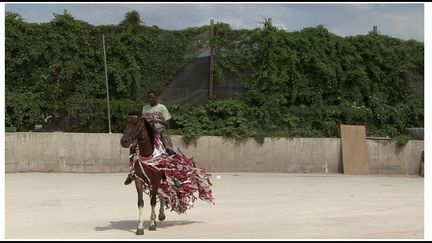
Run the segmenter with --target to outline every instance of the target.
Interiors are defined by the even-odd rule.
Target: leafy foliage
[[[423,44],[412,40],[406,41],[373,33],[367,35],[343,38],[330,33],[321,25],[314,28],[306,28],[297,32],[287,32],[272,26],[271,19],[265,19],[262,27],[247,32],[232,30],[225,24],[217,24],[216,55],[217,74],[221,76],[226,68],[236,74],[247,90],[239,100],[251,109],[249,119],[256,120],[258,124],[257,131],[263,131],[268,134],[277,134],[281,136],[339,136],[339,124],[359,124],[366,125],[371,135],[387,135],[393,137],[403,133],[406,127],[423,127],[423,100],[415,95],[415,90],[409,83],[410,81],[423,82],[424,72],[423,60],[424,48]]]
[[[178,72],[191,60],[183,57],[203,47],[204,43],[199,43],[197,37],[208,31],[208,28],[191,28],[181,31],[168,31],[153,27],[142,25],[137,11],[130,11],[119,25],[95,26],[75,19],[69,15],[55,15],[51,22],[40,24],[31,24],[24,22],[18,14],[6,12],[6,84],[7,96],[12,95],[8,100],[8,109],[6,113],[6,126],[16,126],[20,132],[30,129],[41,121],[43,114],[54,116],[70,117],[70,121],[82,122],[84,123],[67,126],[72,131],[100,132],[108,130],[101,113],[106,107],[106,86],[102,35],[105,35],[109,98],[115,104],[117,100],[128,99],[137,107],[143,105],[145,94],[150,88],[160,92]],[[24,103],[33,103],[35,107],[30,114],[19,114],[27,112],[18,101],[17,95],[21,93],[22,99],[27,99],[26,93],[32,93]],[[120,132],[119,125],[113,123],[113,131]],[[96,112],[90,107],[98,107]],[[39,100],[34,101],[36,93]],[[88,117],[84,118],[84,112]]]
[[[366,124],[369,135],[399,137],[403,144],[405,127],[424,127],[424,106],[422,97],[416,96],[412,83],[422,83],[424,78],[424,44],[413,40],[406,41],[374,33],[343,38],[332,34],[322,25],[293,32],[288,32],[272,25],[271,19],[264,19],[263,27],[250,30],[233,30],[227,23],[216,23],[214,38],[209,39],[208,26],[204,26],[177,31],[164,30],[154,26],[147,26],[141,22],[138,12],[130,11],[118,25],[93,26],[68,15],[56,15],[52,21],[42,24],[31,24],[24,22],[18,14],[6,12],[6,126],[16,126],[20,132],[31,129],[33,125],[48,115],[66,117],[67,123],[66,130],[76,132],[104,132],[108,130],[102,34],[105,38],[112,123],[113,132],[120,132],[128,110],[143,107],[146,91],[153,89],[159,92],[163,91],[176,74],[190,62],[192,56],[211,42],[215,51],[214,82],[224,79],[227,73],[234,74],[245,89],[240,95],[226,100],[211,99],[207,104],[196,107],[187,105],[169,107],[173,117],[171,133],[182,134],[188,143],[203,135],[213,135],[239,139],[253,137],[262,142],[264,137],[339,137],[339,124]]]

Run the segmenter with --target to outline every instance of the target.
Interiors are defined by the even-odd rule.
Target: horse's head
[[[125,123],[125,128],[123,132],[123,134],[120,141],[122,147],[127,148],[136,140],[138,135],[142,132],[143,129],[145,129],[145,123],[143,118],[142,117],[142,112],[137,110],[129,113],[129,115]]]

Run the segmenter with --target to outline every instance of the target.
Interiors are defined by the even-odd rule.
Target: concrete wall
[[[263,144],[256,143],[254,139],[248,139],[244,141],[236,141],[220,137],[206,136],[199,138],[195,143],[188,146],[182,141],[181,136],[174,135],[172,138],[174,143],[178,145],[187,156],[193,157],[197,164],[211,172],[259,172],[336,173],[341,172],[342,160],[340,138],[300,138],[288,139],[284,138],[274,139],[266,138]],[[6,172],[128,172],[128,149],[121,148],[119,141],[122,134],[90,133],[65,133],[57,132],[51,133],[29,133],[5,133]],[[424,140],[411,140],[403,148],[388,140],[375,140],[367,139],[368,156],[370,173],[375,174],[385,173],[398,174],[419,174],[421,162],[421,154],[424,149]]]

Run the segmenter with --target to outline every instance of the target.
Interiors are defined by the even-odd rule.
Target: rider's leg
[[[172,141],[170,136],[165,131],[160,133],[162,143],[163,143],[166,150],[168,154],[172,155],[175,154],[175,153],[172,148],[173,147],[172,145]]]
[[[124,181],[124,185],[129,185],[135,178],[133,165],[133,155],[135,152],[136,147],[135,149],[136,144],[130,147],[129,161],[131,163],[129,164],[130,170],[129,174],[127,176],[126,180]]]

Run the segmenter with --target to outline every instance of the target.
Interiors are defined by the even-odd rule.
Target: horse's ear
[[[140,109],[136,109],[136,111],[135,111],[137,116],[142,117],[143,113],[142,115],[142,110]]]
[[[130,111],[128,115],[130,116],[131,115],[135,115],[141,117],[142,117],[142,111],[139,109],[135,109],[131,111]]]

